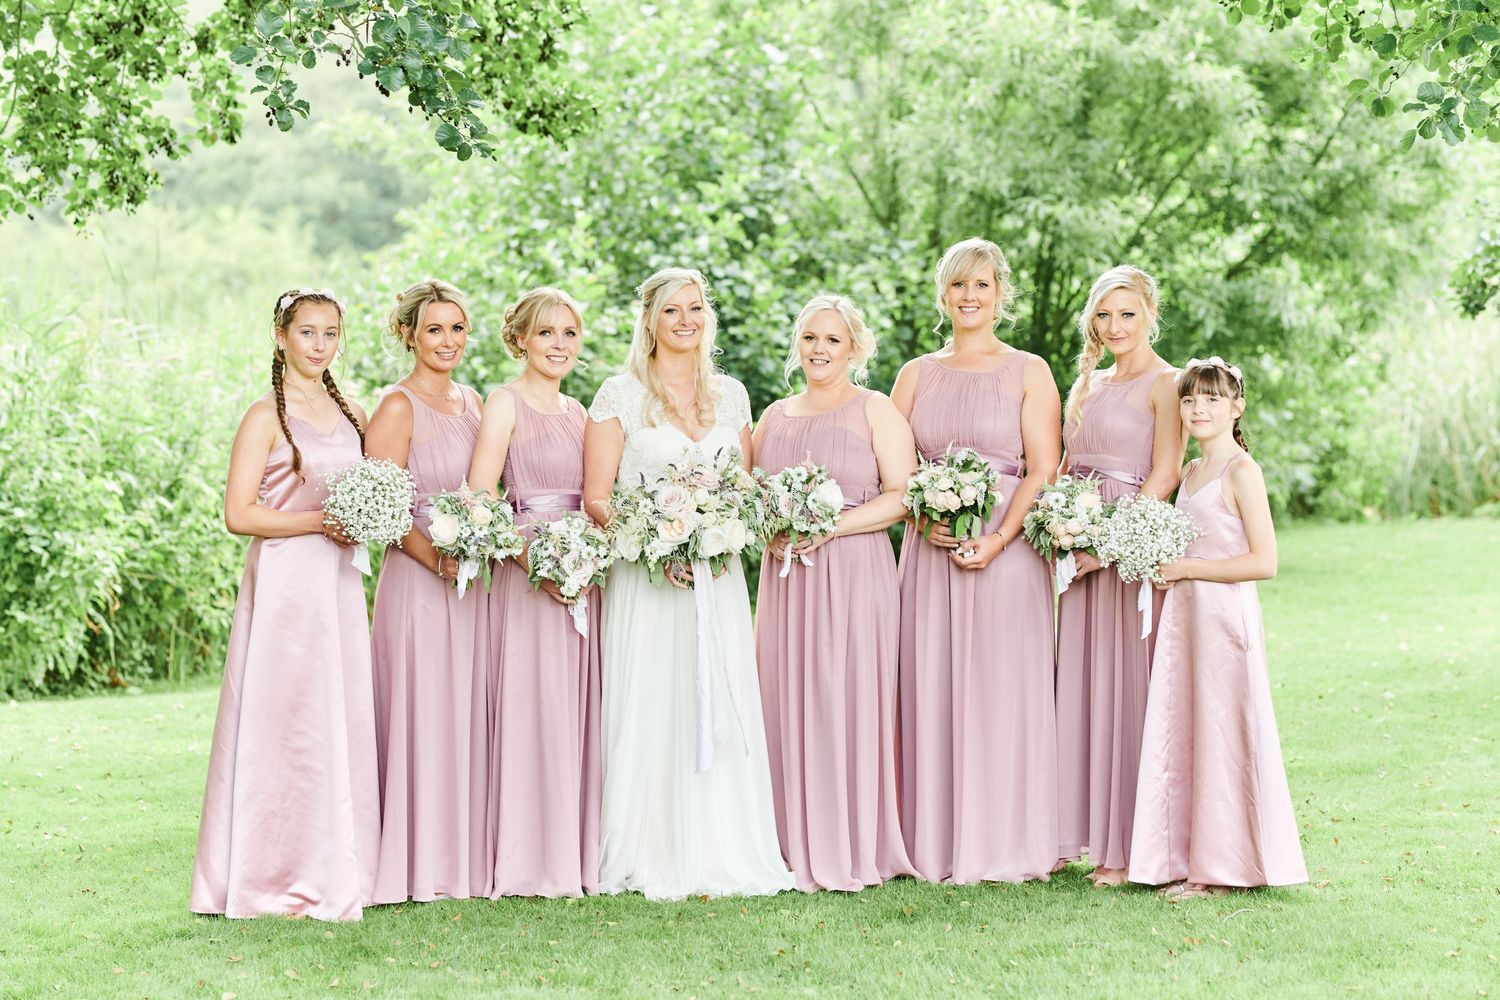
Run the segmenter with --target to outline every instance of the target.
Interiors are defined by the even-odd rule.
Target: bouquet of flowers
[[[1056,577],[1058,593],[1065,591],[1078,571],[1072,552],[1082,550],[1098,555],[1098,541],[1113,507],[1103,501],[1096,478],[1063,475],[1040,491],[1023,520],[1022,534],[1044,559],[1056,560]]]
[[[904,504],[920,521],[924,520],[923,537],[929,536],[933,521],[951,522],[953,535],[960,538],[975,537],[989,518],[996,503],[1004,499],[998,488],[999,475],[973,449],[964,448],[950,451],[933,461],[923,461],[909,480]]]
[[[534,526],[536,533],[527,550],[529,578],[535,589],[547,581],[554,583],[564,597],[574,601],[569,610],[578,633],[587,638],[587,589],[592,585],[603,584],[614,555],[609,536],[588,518],[580,513],[570,513],[555,520],[537,522]]]
[[[328,492],[323,504],[325,515],[341,524],[348,537],[356,543],[351,561],[365,576],[371,572],[367,545],[399,544],[413,526],[412,510],[416,493],[415,482],[406,470],[387,460],[365,458],[325,476]]]
[[[708,562],[716,575],[736,556],[763,537],[767,515],[766,506],[757,481],[745,470],[738,449],[722,449],[710,463],[669,467],[668,474],[653,482],[617,488],[611,500],[610,538],[615,556],[628,562],[644,562],[653,581],[661,582],[667,564],[674,561]]]
[[[768,511],[765,529],[767,536],[786,532],[790,542],[784,551],[783,564],[779,577],[788,576],[793,556],[790,545],[800,538],[829,534],[834,530],[844,504],[844,496],[837,482],[829,477],[825,468],[809,460],[765,477],[764,482]],[[805,554],[798,557],[803,566],[813,565]]]
[[[469,583],[483,571],[488,588],[490,561],[511,557],[524,550],[524,542],[515,526],[513,510],[507,502],[486,493],[475,494],[464,482],[459,489],[439,493],[432,497],[429,534],[434,547],[440,554],[459,560],[459,570],[455,582],[461,600]]]
[[[1114,566],[1124,582],[1142,581],[1137,603],[1143,617],[1141,639],[1151,633],[1151,583],[1163,581],[1159,571],[1162,565],[1180,558],[1199,534],[1199,529],[1189,514],[1166,502],[1146,495],[1136,494],[1122,498],[1106,521],[1097,541],[1097,554],[1103,566]]]

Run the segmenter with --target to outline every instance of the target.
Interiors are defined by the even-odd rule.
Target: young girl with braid
[[[190,897],[191,911],[233,917],[296,913],[324,920],[357,920],[372,897],[379,838],[374,709],[364,589],[340,525],[323,519],[324,475],[361,459],[365,413],[341,395],[329,370],[341,341],[342,308],[330,290],[293,289],[275,303],[271,391],[254,402],[242,420],[233,443],[225,499],[225,522],[231,533],[252,536],[234,615],[213,740]]]

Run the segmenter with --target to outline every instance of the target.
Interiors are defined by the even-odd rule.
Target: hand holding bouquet
[[[399,544],[413,526],[412,510],[416,493],[415,482],[406,470],[387,460],[364,458],[324,477],[329,491],[323,505],[325,516],[341,525],[347,537],[356,543],[351,561],[365,576],[370,574],[368,544],[388,545]]]
[[[1098,555],[1098,541],[1113,507],[1104,503],[1095,478],[1063,475],[1040,491],[1023,520],[1022,534],[1044,559],[1057,561],[1056,574],[1058,593],[1065,591],[1078,572],[1072,553],[1080,549]]]
[[[523,550],[524,542],[516,528],[512,509],[508,503],[486,493],[474,493],[464,482],[458,490],[441,492],[433,497],[429,526],[429,536],[435,549],[442,555],[454,557],[460,564],[455,582],[461,600],[469,583],[483,571],[488,586],[490,562],[515,555]]]
[[[1104,567],[1114,566],[1124,582],[1142,581],[1137,604],[1143,616],[1141,637],[1145,638],[1151,632],[1151,582],[1165,582],[1160,573],[1161,566],[1182,557],[1200,532],[1190,515],[1167,502],[1146,495],[1136,494],[1121,499],[1105,523],[1097,543],[1097,554]]]
[[[617,488],[612,498],[609,532],[615,556],[629,562],[643,562],[655,583],[664,579],[666,566],[675,561],[709,563],[715,575],[723,570],[730,560],[759,539],[765,529],[766,509],[758,484],[744,468],[737,449],[723,449],[711,463],[669,467],[668,473],[654,482]]]
[[[973,449],[963,448],[944,454],[934,461],[922,461],[908,482],[904,503],[922,526],[924,539],[929,537],[933,522],[950,523],[952,534],[959,539],[976,537],[990,517],[996,503],[1004,499],[998,488],[999,475]]]
[[[585,516],[574,512],[555,520],[537,522],[534,526],[536,533],[527,550],[530,580],[536,589],[550,581],[570,604],[570,611],[575,627],[581,636],[587,637],[587,588],[604,583],[607,571],[615,556],[608,534]]]
[[[764,481],[768,511],[765,528],[767,535],[786,534],[790,543],[784,549],[782,570],[778,576],[785,578],[789,572],[793,556],[792,545],[799,539],[831,534],[835,528],[844,504],[844,496],[837,482],[828,476],[825,468],[808,461],[766,477]],[[811,560],[803,553],[796,556],[804,566],[812,565]]]

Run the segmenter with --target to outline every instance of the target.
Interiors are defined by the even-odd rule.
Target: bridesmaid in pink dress
[[[1277,564],[1275,536],[1262,471],[1248,454],[1237,424],[1245,406],[1242,375],[1218,358],[1190,361],[1178,380],[1179,412],[1204,456],[1185,467],[1176,506],[1192,514],[1202,534],[1182,558],[1161,568],[1169,589],[1161,619],[1148,700],[1130,863],[1131,882],[1167,885],[1162,894],[1175,899],[1221,894],[1234,887],[1291,885],[1308,880],[1274,718],[1261,615],[1254,580],[1273,578]]]
[[[1014,294],[1009,267],[996,244],[975,237],[948,248],[937,268],[938,306],[953,324],[953,339],[939,351],[905,364],[891,396],[911,424],[919,452],[930,460],[951,448],[973,447],[1001,474],[1002,501],[978,538],[959,540],[940,524],[926,538],[909,524],[901,552],[900,727],[902,825],[910,858],[924,879],[960,883],[1046,879],[1056,860],[1058,839],[1052,588],[1048,565],[1019,536],[1025,511],[1059,465],[1060,401],[1045,361],[1002,343],[994,332]]]
[[[1157,631],[1142,639],[1136,585],[1125,586],[1115,572],[1096,573],[1098,560],[1086,552],[1075,553],[1079,575],[1060,597],[1057,676],[1060,860],[1078,859],[1087,846],[1097,887],[1125,882],[1151,654]],[[1080,375],[1070,395],[1064,427],[1065,473],[1096,478],[1106,503],[1137,492],[1164,499],[1176,488],[1184,447],[1173,369],[1151,349],[1159,334],[1156,282],[1140,269],[1124,264],[1105,272],[1094,284],[1078,324],[1085,345],[1079,360]],[[1113,357],[1113,366],[1101,372],[1095,369],[1107,350]],[[1158,619],[1162,595],[1157,593],[1152,620]]]
[[[225,524],[233,533],[252,536],[236,606],[213,738],[190,896],[191,911],[239,918],[268,914],[299,914],[322,920],[358,920],[372,898],[379,833],[374,714],[363,585],[340,526],[323,520],[324,476],[361,459],[363,410],[342,398],[328,368],[338,351],[343,311],[330,291],[298,289],[281,296],[274,313],[273,393],[251,404],[234,439],[225,500]]]
[[[821,295],[809,301],[797,318],[785,375],[802,370],[806,391],[770,404],[753,437],[755,464],[769,474],[808,460],[823,466],[844,492],[844,510],[832,535],[798,540],[788,575],[780,575],[788,539],[783,535],[772,539],[761,570],[755,636],[777,826],[783,855],[803,891],[822,889],[856,891],[898,875],[914,875],[902,838],[897,790],[896,707],[899,589],[895,559],[885,529],[903,517],[902,495],[916,463],[911,429],[887,396],[861,387],[876,346],[855,305],[843,296]]]
[[[598,877],[599,755],[599,593],[588,593],[588,636],[579,634],[566,600],[550,581],[534,591],[522,557],[497,566],[490,594],[490,654],[488,666],[489,742],[489,798],[486,831],[489,896],[577,896],[595,891]],[[502,336],[509,353],[525,362],[522,374],[490,395],[468,478],[473,489],[493,491],[501,479],[521,527],[581,510],[585,411],[578,401],[560,393],[561,382],[577,363],[582,337],[581,309],[564,291],[545,287],[526,292],[506,311]]]
[[[460,599],[454,586],[456,560],[438,554],[428,538],[431,496],[463,485],[478,434],[482,404],[475,390],[453,383],[452,372],[462,360],[471,324],[461,292],[443,281],[423,281],[401,294],[390,318],[391,332],[415,358],[412,372],[385,395],[371,420],[367,454],[405,466],[418,484],[414,527],[399,546],[387,548],[376,593],[372,634],[383,824],[376,903],[482,896],[489,880],[484,838],[487,786],[486,632],[488,607],[481,582]]]

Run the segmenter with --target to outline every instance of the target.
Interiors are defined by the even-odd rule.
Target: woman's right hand
[[[786,533],[777,533],[767,543],[766,550],[768,555],[776,562],[782,562],[785,558],[785,553],[789,540]]]
[[[356,542],[349,537],[344,526],[335,518],[324,513],[320,532],[331,541],[342,547],[352,547]]]
[[[694,580],[692,566],[685,561],[676,560],[667,564],[664,571],[666,578],[672,586],[684,590],[692,589]]]
[[[557,584],[553,581],[549,580],[544,580],[540,585],[540,589],[551,597],[556,601],[564,605],[570,606],[576,603],[576,599],[564,596]]]
[[[950,524],[942,521],[927,521],[919,519],[917,523],[919,530],[923,529],[925,525],[931,524],[930,533],[926,533],[926,540],[939,548],[948,549],[956,549],[959,544],[959,538],[954,535]]]
[[[1096,556],[1085,550],[1075,550],[1073,554],[1076,567],[1075,579],[1102,568],[1102,564]]]

